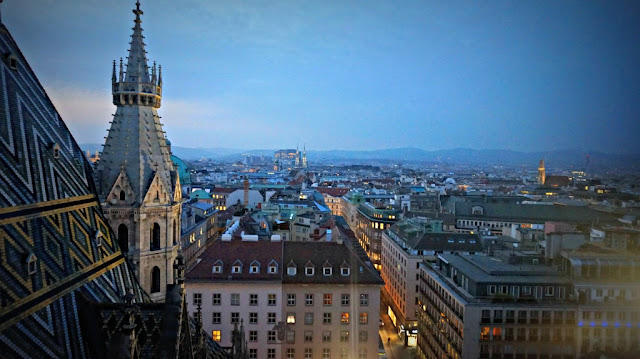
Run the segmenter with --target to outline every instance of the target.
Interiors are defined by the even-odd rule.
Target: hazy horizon
[[[332,150],[359,151],[409,147],[427,150],[466,148],[532,152],[569,149],[586,152],[640,153],[640,142],[635,138],[640,131],[640,48],[636,45],[640,34],[640,3],[631,1],[607,2],[468,2],[460,6],[431,1],[400,4],[380,1],[326,2],[285,1],[274,3],[250,2],[142,0],[142,23],[150,66],[155,61],[163,65],[163,107],[159,110],[169,140],[176,146],[196,148],[294,148],[306,144],[308,150]],[[2,22],[8,27],[70,129],[79,143],[101,143],[116,107],[111,104],[111,61],[127,55],[133,19],[134,0],[100,1],[7,0],[2,5]]]

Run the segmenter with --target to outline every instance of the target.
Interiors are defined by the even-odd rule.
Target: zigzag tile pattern
[[[118,247],[117,242],[102,213],[97,198],[90,166],[6,28],[0,24],[0,356],[4,358],[23,357],[56,358],[87,357],[85,350],[86,333],[81,329],[78,307],[78,295],[96,302],[119,303],[127,291],[133,291],[136,302],[144,302],[147,298]],[[29,267],[28,258],[34,258],[33,267]]]

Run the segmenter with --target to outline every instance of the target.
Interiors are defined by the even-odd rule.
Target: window
[[[258,313],[256,312],[253,312],[249,313],[249,323],[252,324],[257,324],[258,322]]]
[[[554,294],[554,287],[552,286],[546,286],[545,289],[545,295],[548,296],[553,296]]]
[[[311,276],[314,275],[314,267],[305,267],[305,273],[307,276]]]
[[[341,315],[341,323],[344,324],[349,324],[349,313],[347,312],[342,312]]]
[[[304,331],[304,341],[307,342],[312,342],[313,338],[313,332],[311,331]]]
[[[531,287],[529,286],[524,286],[523,285],[522,290],[523,295],[531,295]]]
[[[368,339],[368,332],[366,331],[360,331],[359,334],[359,341],[362,342],[366,342]]]
[[[212,296],[212,305],[221,305],[221,294],[219,293],[213,293]]]
[[[260,266],[258,262],[256,261],[255,261],[250,264],[250,268],[249,273],[259,273]]]
[[[306,312],[304,317],[305,325],[312,325],[314,321],[314,317],[313,312]]]
[[[489,285],[488,288],[488,294],[491,295],[497,294],[496,293],[496,286],[494,285]]]
[[[295,313],[290,312],[288,313],[287,314],[287,321],[286,319],[287,324],[295,324],[296,320],[295,315]]]
[[[242,269],[242,267],[243,266],[234,264],[232,267],[232,273],[241,273]]]
[[[194,293],[193,296],[193,305],[196,307],[201,306],[202,302],[202,294],[200,293]]]
[[[349,331],[341,331],[340,334],[340,342],[348,342],[349,340]]]
[[[367,352],[366,348],[360,348],[359,351],[358,358],[361,359],[366,359],[367,357]]]
[[[128,231],[129,233],[127,226],[124,224],[120,224],[118,228],[118,242],[121,249],[124,253],[128,253],[129,248]],[[121,195],[125,193],[121,192]]]
[[[330,294],[324,294],[323,297],[323,305],[326,306],[331,306],[332,304],[332,294],[328,293]]]
[[[363,306],[368,306],[369,300],[369,295],[367,294],[361,294],[360,297],[360,305]]]
[[[287,305],[290,306],[295,306],[296,304],[296,295],[294,294],[287,294]]]
[[[221,313],[219,312],[213,312],[212,315],[212,324],[220,324],[221,322]]]
[[[256,359],[258,358],[257,353],[257,349],[253,348],[250,348],[249,351],[249,359]]]
[[[275,348],[268,348],[267,351],[267,359],[275,359],[276,357],[276,355]]]
[[[271,274],[276,274],[277,272],[277,265],[274,263],[273,263],[268,266],[268,273]]]
[[[217,342],[220,342],[221,340],[221,331],[219,330],[213,330],[212,333],[212,339]]]
[[[312,306],[314,303],[314,295],[312,294],[306,294],[305,297],[305,305],[308,306]]]
[[[331,313],[323,313],[323,324],[331,324]]]
[[[286,331],[286,342],[289,343],[295,343],[295,331],[291,330],[287,330],[289,331]]]
[[[325,342],[330,342],[331,340],[331,331],[323,331],[322,336],[322,341]]]
[[[295,349],[293,348],[287,348],[286,351],[286,358],[289,359],[294,359],[295,357]]]
[[[287,274],[290,276],[295,276],[297,271],[296,268],[297,267],[288,267],[287,270]]]
[[[275,342],[276,340],[276,333],[278,333],[274,330],[270,330],[269,332],[268,330],[267,341],[270,342]]]
[[[258,332],[256,331],[249,331],[249,341],[258,341]]]
[[[158,223],[154,223],[154,224],[151,230],[151,236],[150,250],[159,250],[160,248],[160,227]]]
[[[312,359],[313,357],[313,355],[312,348],[305,348],[304,351],[304,358],[307,359]]]
[[[250,294],[250,303],[248,303],[252,306],[257,306],[258,304],[258,294]]]
[[[504,295],[508,294],[508,286],[504,285],[503,285],[501,286],[500,287],[500,294]]]
[[[231,305],[234,306],[239,306],[240,304],[240,294],[238,293],[232,293],[231,296]]]
[[[276,322],[276,313],[274,312],[269,312],[268,315],[268,319],[267,323],[270,324],[275,324]]]
[[[151,293],[156,293],[160,292],[160,271],[159,267],[155,266],[152,270],[151,281]]]
[[[326,276],[331,276],[332,274],[332,268],[330,267],[323,267],[323,274]]]
[[[360,317],[359,322],[361,324],[368,324],[368,313],[364,312],[362,313],[360,313]]]
[[[230,315],[231,320],[231,324],[239,323],[239,312],[231,312],[231,317]]]
[[[341,347],[340,350],[340,354],[339,358],[342,359],[348,359],[348,349],[344,347]]]
[[[341,275],[344,276],[348,276],[350,273],[350,268],[341,268]]]
[[[344,306],[348,306],[350,303],[350,295],[348,294],[342,294],[341,297],[341,305]]]
[[[331,353],[330,348],[323,348],[322,354],[322,358],[325,359],[330,359],[331,357]]]

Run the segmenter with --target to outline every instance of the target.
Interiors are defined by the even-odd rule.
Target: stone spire
[[[136,9],[132,10],[136,17],[134,21],[133,34],[131,35],[132,41],[131,40],[127,66],[127,82],[141,82],[148,83],[150,82],[146,56],[145,46],[143,39],[141,24],[142,22],[140,16],[144,13],[140,8],[140,2],[136,1]]]
[[[116,64],[114,60],[112,71],[112,84],[113,102],[117,107],[96,172],[98,191],[102,202],[108,201],[115,197],[119,197],[118,192],[124,190],[127,204],[141,205],[146,200],[156,204],[171,203],[174,199],[177,175],[170,157],[171,154],[156,109],[161,106],[161,71],[156,76],[155,63],[150,75],[147,63],[145,45],[143,41],[140,2],[136,1],[134,12],[135,18],[125,72],[121,58],[119,76],[116,77]],[[127,196],[128,189],[122,187],[124,182],[130,183],[132,196]],[[119,168],[124,164],[125,175],[120,174]],[[153,195],[148,195],[148,191],[154,191]]]

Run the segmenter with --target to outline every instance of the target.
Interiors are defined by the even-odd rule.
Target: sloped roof
[[[363,262],[345,245],[332,242],[291,242],[284,242],[284,254],[283,261],[286,263],[294,262],[299,269],[294,277],[283,272],[283,283],[290,284],[356,284],[385,285],[375,269]],[[312,276],[306,275],[302,269],[307,262],[313,263],[315,267],[320,268],[330,263],[332,268],[332,275],[326,277],[322,270],[316,270]],[[341,275],[341,267],[346,262],[350,268],[350,274],[346,276]]]

